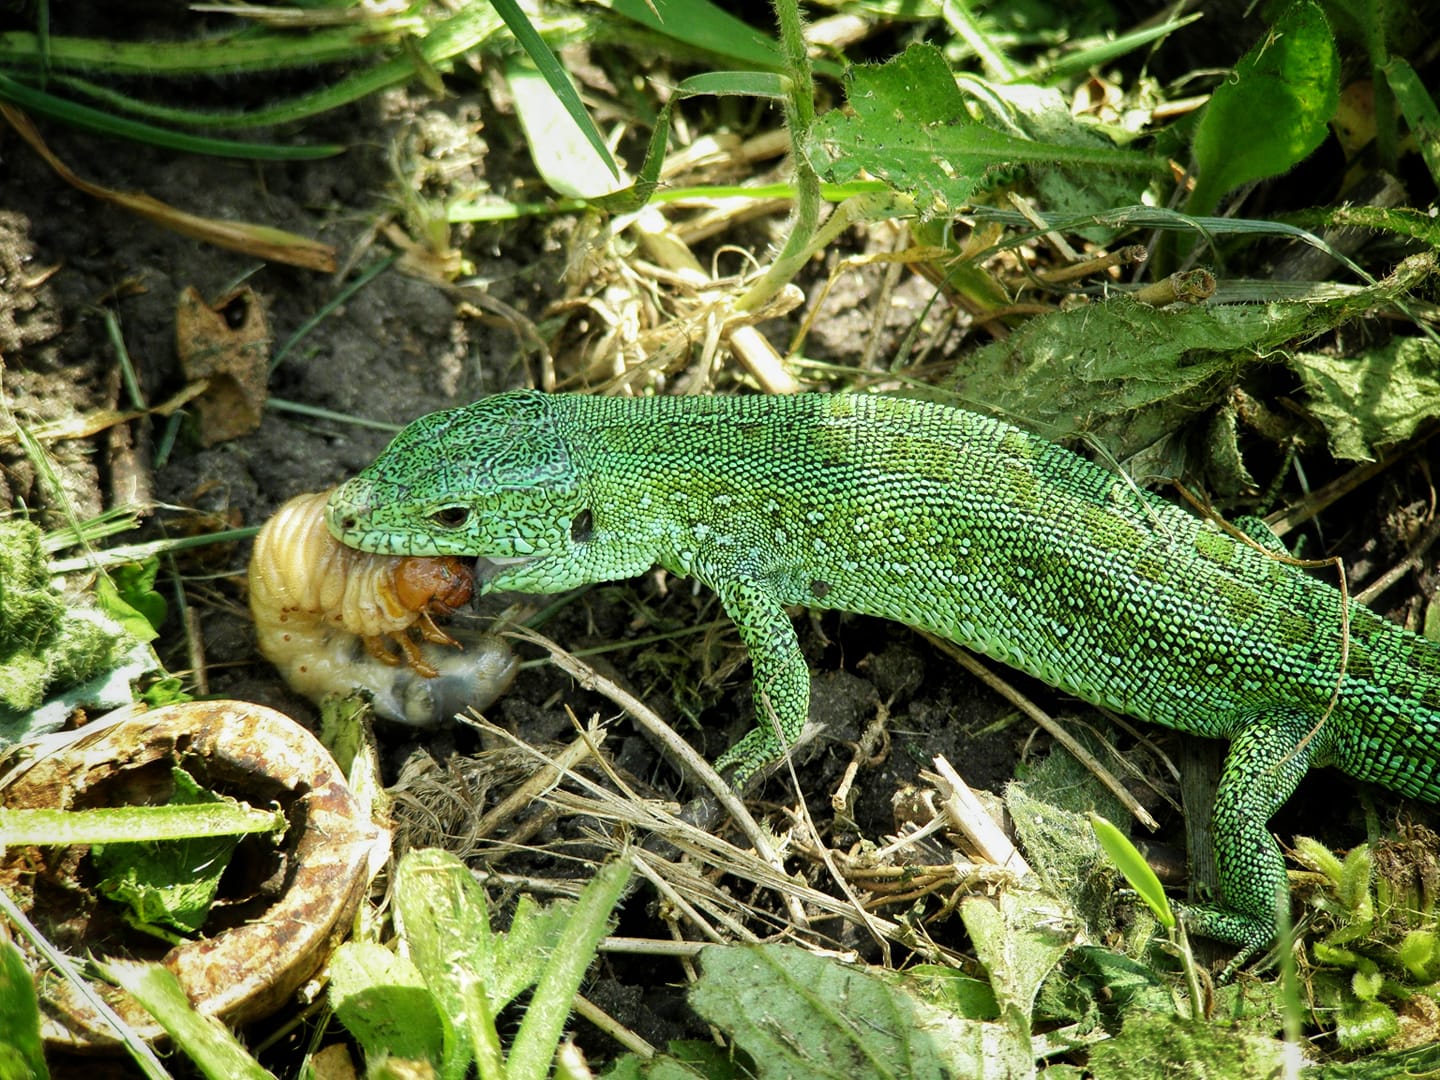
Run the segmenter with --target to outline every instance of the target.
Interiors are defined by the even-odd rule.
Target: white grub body
[[[432,726],[465,708],[483,709],[505,691],[513,680],[516,662],[508,643],[493,634],[466,633],[464,645],[434,625],[431,614],[446,614],[470,599],[473,577],[460,559],[373,555],[348,548],[333,539],[325,526],[324,511],[329,491],[298,496],[288,501],[265,524],[256,539],[249,568],[250,603],[261,653],[276,666],[293,690],[314,701],[360,689],[370,692],[378,716],[416,726]]]

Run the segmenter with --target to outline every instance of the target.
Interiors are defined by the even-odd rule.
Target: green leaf
[[[567,74],[533,26],[516,0],[492,0],[492,5],[535,65],[543,79],[579,131],[614,178],[619,179],[619,170],[583,105]],[[532,154],[536,149],[536,143],[531,139]]]
[[[1337,889],[1342,881],[1343,865],[1340,859],[1327,847],[1313,838],[1296,835],[1293,846],[1294,858],[1303,865],[1325,876]]]
[[[490,1032],[474,1032],[470,994],[479,987],[488,995],[492,989],[485,975],[493,969],[495,944],[488,922],[488,902],[483,889],[457,857],[434,849],[407,851],[396,870],[394,892],[396,927],[404,948],[448,1023],[453,1025],[443,1062],[435,1060],[443,1075],[463,1074],[476,1052],[476,1043],[489,1042]],[[492,1018],[498,1007],[486,1008],[485,1015]]]
[[[356,69],[337,81],[301,95],[262,106],[212,112],[146,101],[73,75],[55,73],[49,83],[96,102],[109,112],[122,112],[160,124],[207,128],[271,127],[291,123],[341,107],[392,86],[404,84],[416,76],[417,68],[435,68],[489,43],[505,26],[489,4],[468,5],[425,29],[423,36],[406,38],[406,49],[389,59]],[[95,42],[59,39],[69,47],[94,46],[93,52],[109,50],[99,56],[86,52],[83,70],[109,69],[111,56],[126,59],[118,70],[137,71],[152,79],[162,75],[186,75],[194,71],[174,70],[171,60],[210,77],[240,69],[228,61],[250,62],[250,70],[303,66],[311,69],[325,58],[310,51],[322,32],[312,30],[302,35],[227,38],[223,49],[211,48],[213,41],[161,43]],[[381,38],[369,38],[362,51],[373,52],[385,43]],[[15,35],[0,35],[0,65],[6,59],[5,43]],[[209,62],[197,64],[196,55],[206,56]],[[126,54],[133,43],[136,55]]]
[[[612,194],[622,183],[615,161],[601,143],[596,150],[596,134],[587,116],[585,126],[578,126],[565,100],[557,96],[548,76],[523,57],[515,57],[506,66],[506,77],[531,157],[540,175],[551,189],[566,197],[586,199]],[[559,76],[573,95],[567,75],[561,70]]]
[[[407,852],[396,871],[395,910],[400,938],[444,1014],[455,1021],[454,1043],[441,1069],[442,1075],[462,1075],[476,1053],[488,1054],[499,1047],[492,1016],[532,984],[537,987],[516,1038],[508,1075],[515,1080],[549,1068],[574,995],[605,929],[626,871],[612,866],[601,871],[577,900],[553,903],[543,908],[523,898],[514,912],[508,933],[496,933],[489,927],[486,893],[460,859],[443,851],[429,849]]]
[[[1155,1009],[1172,1005],[1171,984],[1145,964],[1100,946],[1081,946],[1076,948],[1067,961],[1066,970],[1073,977],[1063,985],[1065,989],[1085,987],[1090,995],[1107,1003],[1134,1009]],[[1044,991],[1056,986],[1056,982],[1047,982]]]
[[[733,1058],[727,1058],[721,1048],[712,1046],[715,1053],[705,1060],[703,1067],[698,1068],[669,1054],[661,1054],[649,1059],[643,1059],[632,1053],[619,1059],[601,1075],[603,1080],[746,1080],[754,1074],[739,1069]],[[673,1042],[670,1053],[674,1053]]]
[[[1361,1050],[1382,1044],[1399,1032],[1399,1021],[1394,1011],[1382,1003],[1375,1001],[1347,1002],[1341,1008],[1336,1026],[1336,1036],[1342,1048],[1348,1051]]]
[[[1397,958],[1415,980],[1428,983],[1434,981],[1435,973],[1432,968],[1437,956],[1437,933],[1433,930],[1410,930],[1405,936],[1397,950]]]
[[[51,809],[0,809],[0,846],[24,844],[93,844],[135,842],[156,843],[180,839],[204,838],[219,835],[284,831],[286,822],[282,812],[256,809],[229,799],[222,802],[200,805],[102,807],[75,811]]]
[[[995,1020],[1000,1014],[994,991],[989,983],[957,969],[936,964],[920,964],[905,970],[905,976],[928,1001],[942,1005],[959,1016],[974,1020]]]
[[[542,908],[527,897],[521,898],[512,916],[510,932],[502,934],[490,931],[485,890],[460,860],[435,848],[407,852],[396,872],[395,901],[400,933],[407,949],[448,1011],[459,1009],[467,984],[483,985],[492,1012],[497,1012],[538,980],[549,955],[558,945],[573,904],[569,901],[557,901]]]
[[[165,598],[154,589],[159,567],[158,556],[144,562],[117,565],[99,577],[96,584],[97,606],[118,623],[137,641],[149,641],[155,638],[168,610]]]
[[[1298,353],[1289,356],[1289,365],[1299,374],[1308,398],[1308,409],[1326,427],[1333,456],[1347,460],[1373,460],[1383,447],[1405,441],[1425,421],[1440,414],[1440,346],[1427,338],[1411,337],[1395,339],[1356,356]]]
[[[611,0],[610,9],[653,32],[663,35],[692,49],[730,59],[759,70],[781,72],[784,67],[777,45],[763,33],[708,0]]]
[[[1116,36],[1102,38],[1095,44],[1066,53],[1053,60],[1041,62],[1030,74],[1031,79],[1052,83],[1066,76],[1093,71],[1112,63],[1120,57],[1170,35],[1204,17],[1204,12],[1196,11],[1190,14],[1155,24],[1142,24],[1140,29]]]
[[[989,975],[1007,1038],[997,1049],[1011,1075],[1017,1075],[1031,1058],[1030,1043],[1034,1003],[1041,984],[1075,942],[1076,919],[1070,909],[1055,897],[1035,889],[1012,888],[1001,891],[995,901],[974,896],[961,903],[961,916],[976,954]]]
[[[602,866],[576,899],[557,946],[544,956],[545,964],[505,1065],[509,1080],[545,1080],[549,1075],[575,996],[598,950],[599,944],[612,925],[614,912],[630,874],[630,862],[623,860]]]
[[[102,877],[97,888],[103,895],[127,908],[127,919],[142,929],[194,934],[204,925],[221,879],[241,836],[232,834],[160,842],[112,843],[93,846],[91,854],[96,873]],[[167,805],[188,808],[197,806],[235,803],[200,787],[188,773],[178,767],[171,770],[174,789]]]
[[[1313,956],[1316,963],[1352,969],[1358,969],[1361,964],[1365,962],[1363,957],[1352,950],[1323,941],[1313,941],[1312,948]]]
[[[78,129],[182,151],[220,157],[283,161],[316,159],[335,155],[345,151],[345,146],[332,144],[296,145],[291,146],[234,141],[194,135],[163,128],[118,116],[52,95],[0,74],[0,100],[21,106],[28,111],[53,118]]]
[[[721,96],[752,96],[771,99],[784,100],[788,95],[788,82],[784,76],[768,72],[742,71],[717,71],[699,74],[683,80],[676,89],[677,96],[690,97],[706,95]]]
[[[312,69],[321,65],[353,62],[390,45],[403,34],[413,33],[417,22],[412,16],[377,21],[365,20],[333,28],[311,28],[303,33],[256,31],[200,36],[186,40],[128,40],[116,36],[91,38],[56,35],[44,40],[32,33],[15,31],[0,33],[0,69],[35,74],[82,71],[105,75],[124,75],[153,79],[200,77],[212,79],[287,69]]]
[[[139,695],[139,699],[152,709],[194,700],[193,696],[184,690],[184,683],[179,677],[168,676],[154,681]]]
[[[1440,110],[1412,67],[1401,58],[1391,58],[1384,68],[1384,74],[1410,130],[1411,134],[1435,183],[1440,185]]]
[[[1313,300],[1191,305],[1157,309],[1123,296],[1030,319],[1005,340],[977,349],[952,379],[948,400],[1010,418],[1056,442],[1079,433],[1143,478],[1175,474],[1163,455],[1189,419],[1222,396],[1241,372],[1279,351],[1293,339],[1314,336],[1423,287],[1435,270],[1429,257],[1409,257],[1385,280],[1370,288],[1351,288]],[[1339,430],[1372,431],[1376,417],[1350,411],[1343,401],[1363,395],[1380,399],[1410,426],[1424,412],[1431,379],[1419,379],[1409,388],[1423,397],[1406,401],[1404,380],[1392,393],[1378,369],[1368,382],[1348,377],[1333,389],[1339,400],[1326,411],[1310,406],[1331,430],[1333,447]],[[1308,356],[1288,358],[1301,373],[1314,401],[1328,398],[1311,384],[1363,365]],[[1155,460],[1132,460],[1142,452]]]
[[[49,1074],[45,1061],[40,1034],[40,1017],[34,982],[21,951],[10,940],[0,940],[0,1016],[6,1019],[0,1026],[0,1078],[33,1078],[37,1080],[48,1080]]]
[[[738,1046],[751,1056],[761,1080],[801,1077],[811,1080],[929,1080],[943,1077],[1005,1075],[995,1065],[1008,1042],[1000,1025],[959,1020],[921,1002],[904,989],[861,969],[787,945],[708,946],[701,954],[702,976],[689,993],[692,1006],[706,1019],[730,1033]],[[1033,1074],[1033,1058],[1026,1044],[1024,1070],[1009,1075]]]
[[[1026,162],[1149,171],[1158,165],[1150,156],[1106,146],[1072,146],[1028,139],[975,122],[970,115],[942,53],[931,45],[915,44],[881,66],[854,65],[845,72],[846,96],[853,116],[834,109],[816,121],[806,153],[818,174],[842,184],[864,171],[882,179],[899,191],[913,193],[923,213],[958,208],[999,169]]]
[[[703,1077],[707,1080],[744,1080],[754,1074],[743,1066],[728,1050],[712,1041],[692,1040],[672,1040],[667,1045],[667,1054],[676,1060],[676,1064],[689,1071],[682,1075]],[[664,1073],[646,1072],[647,1080],[662,1080]]]
[[[1340,885],[1340,897],[1351,917],[1356,920],[1369,921],[1374,919],[1374,906],[1371,885],[1373,874],[1373,858],[1368,844],[1361,844],[1352,849],[1344,860]]]
[[[415,963],[375,943],[354,941],[343,944],[332,957],[329,967],[329,1001],[337,1017],[362,1048],[368,1063],[377,1064],[389,1057],[426,1062],[437,1068],[445,1057],[445,1045],[452,1039],[451,1025]]]
[[[1360,1001],[1371,1001],[1376,1000],[1385,980],[1372,960],[1363,968],[1354,972],[1351,979],[1351,990]]]
[[[1193,145],[1197,176],[1186,210],[1193,214],[1210,214],[1227,192],[1244,183],[1282,174],[1309,155],[1326,138],[1327,125],[1338,104],[1339,58],[1330,29],[1320,8],[1310,0],[1301,0],[1287,8],[1265,36],[1238,63],[1231,78],[1218,85],[1196,128]]]
[[[1176,926],[1176,917],[1157,875],[1126,835],[1100,814],[1090,813],[1089,819],[1097,840],[1130,885],[1155,914],[1163,926],[1170,930]]]
[[[177,1045],[196,1065],[204,1075],[212,1080],[273,1080],[273,1076],[256,1061],[223,1024],[196,1011],[174,974],[160,964],[114,960],[102,964],[93,960],[103,976],[131,993],[167,1032]]]
[[[1073,114],[1069,98],[1057,90],[1023,83],[984,87],[992,111],[1003,108],[1004,122],[1016,124],[1027,138],[1047,145],[1067,147],[1069,152],[1027,165],[1028,178],[1047,214],[1073,218],[1142,202],[1153,179],[1162,173],[1166,165],[1161,157],[1118,148],[1101,127],[1082,121]],[[1091,154],[1126,155],[1125,168],[1099,168],[1092,160],[1069,161],[1070,156]],[[1108,245],[1117,233],[1111,229],[1094,226],[1077,230],[1088,239]]]
[[[1162,1077],[1184,1077],[1193,1080],[1236,1080],[1297,1075],[1293,1049],[1277,1038],[1244,1033],[1250,1028],[1208,1020],[1186,1020],[1167,1010],[1134,1010],[1125,1015],[1122,1028],[1116,1037],[1100,1041],[1091,1048],[1088,1074],[1100,1080],[1155,1080]]]

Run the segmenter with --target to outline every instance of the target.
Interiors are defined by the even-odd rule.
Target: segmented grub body
[[[516,664],[507,643],[493,635],[469,635],[468,647],[459,652],[461,642],[435,624],[432,615],[447,615],[471,600],[474,577],[463,560],[455,557],[415,557],[372,555],[343,546],[331,538],[323,520],[328,491],[297,496],[282,506],[257,535],[249,569],[250,604],[260,649],[298,693],[317,701],[330,693],[363,688],[372,692],[377,713],[389,719],[421,726],[440,722],[466,704],[482,709],[509,686]]]

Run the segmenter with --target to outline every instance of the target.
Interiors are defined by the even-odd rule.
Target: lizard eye
[[[450,529],[459,528],[467,522],[470,514],[469,508],[462,506],[452,506],[441,508],[430,515],[431,522],[443,528]]]

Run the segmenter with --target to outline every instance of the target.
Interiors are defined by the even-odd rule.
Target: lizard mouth
[[[474,572],[477,583],[487,585],[505,571],[534,561],[534,557],[494,557],[476,556],[475,561],[475,567]]]

